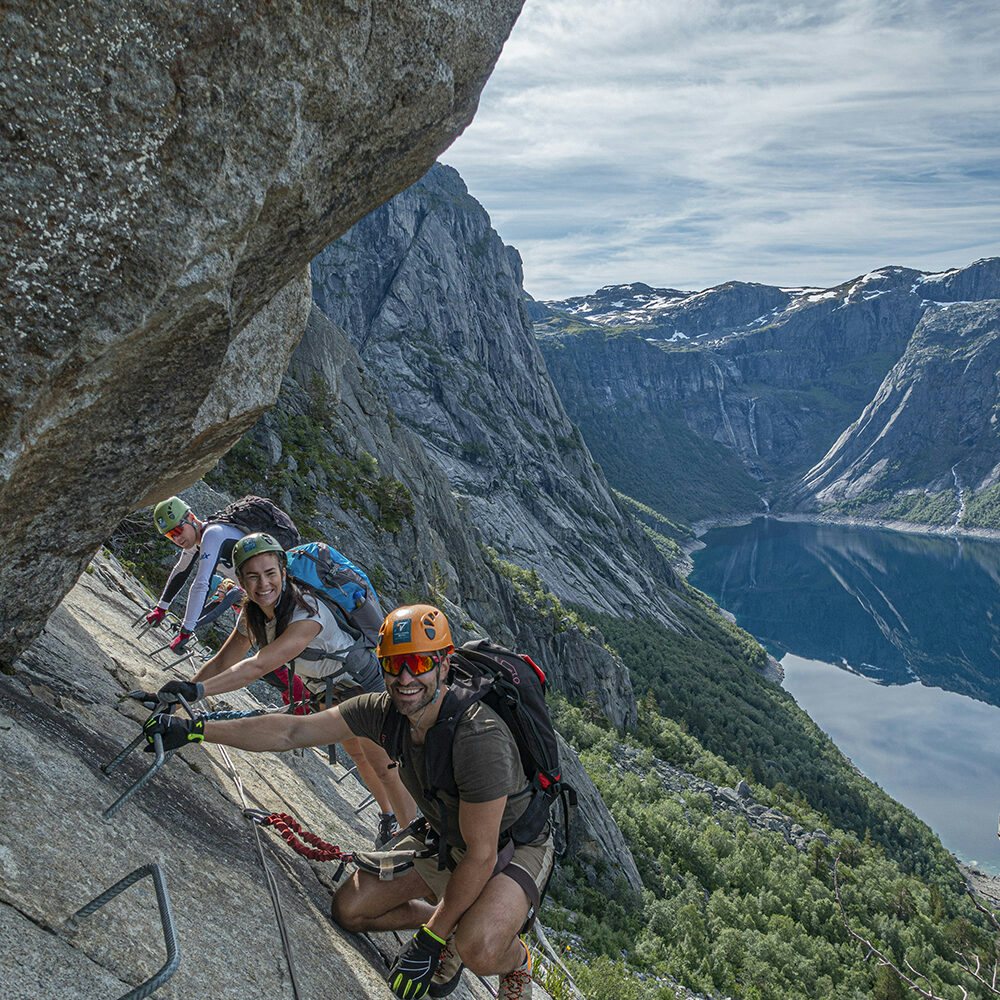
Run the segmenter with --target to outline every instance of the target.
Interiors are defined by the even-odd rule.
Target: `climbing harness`
[[[180,965],[181,956],[166,883],[160,864],[152,863],[136,869],[75,912],[66,922],[65,929],[72,934],[79,929],[79,921],[91,915],[115,897],[148,875],[152,877],[167,951],[167,960],[157,973],[121,997],[120,1000],[143,1000],[168,981]]]
[[[345,851],[338,846],[325,841],[318,836],[306,830],[289,814],[276,812],[268,814],[262,810],[246,809],[243,814],[260,826],[273,828],[295,852],[311,861],[322,862],[338,862],[338,867],[332,878],[334,883],[339,882],[348,864],[352,864],[384,881],[390,880],[412,868],[414,859],[419,856],[431,856],[431,852],[405,851]],[[399,831],[394,841],[413,826],[406,831]]]
[[[243,811],[244,815],[254,823],[262,827],[272,827],[297,853],[311,861],[324,862],[338,861],[339,866],[332,879],[337,883],[342,876],[347,864],[355,862],[355,854],[343,851],[339,846],[328,843],[305,829],[289,814],[276,812],[268,814],[261,810],[248,808]]]

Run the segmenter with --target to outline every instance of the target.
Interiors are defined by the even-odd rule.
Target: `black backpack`
[[[286,550],[300,543],[301,539],[299,532],[291,517],[269,499],[251,495],[237,500],[207,518],[206,521],[233,525],[248,534],[259,532],[265,532],[272,535]]]
[[[426,734],[424,751],[428,797],[437,799],[439,790],[457,797],[452,760],[454,733],[462,716],[473,705],[482,700],[505,722],[515,739],[532,796],[529,806],[510,828],[501,831],[501,846],[512,840],[515,844],[532,842],[541,836],[550,817],[551,807],[558,801],[562,806],[562,844],[567,844],[571,816],[576,804],[576,792],[561,780],[557,740],[545,699],[546,677],[527,654],[518,654],[487,640],[475,640],[458,647],[451,657],[451,678],[437,721]],[[390,758],[400,761],[407,720],[393,706],[388,713],[380,739]],[[439,830],[439,868],[446,867],[451,830]],[[445,823],[446,811],[441,808],[441,817]]]

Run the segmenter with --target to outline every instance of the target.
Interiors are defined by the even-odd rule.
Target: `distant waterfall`
[[[951,467],[958,503],[958,507],[953,525],[953,529],[958,529],[961,525],[962,520],[964,516],[966,507],[966,491],[962,486],[957,471],[957,463]]]
[[[757,398],[752,396],[748,403],[748,427],[750,439],[755,455],[759,455],[755,414]]]
[[[716,384],[720,414],[725,428],[728,434],[734,450],[739,450],[737,440],[730,420],[726,411],[723,399],[724,379],[722,372],[717,362],[713,360],[711,363],[717,378]]]

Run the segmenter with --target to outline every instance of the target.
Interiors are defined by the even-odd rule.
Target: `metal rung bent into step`
[[[102,818],[106,821],[110,821],[117,812],[142,788],[146,785],[163,765],[176,751],[164,752],[161,735],[158,733],[153,735],[153,743],[155,754],[153,763],[143,775],[135,782],[110,806],[102,814]],[[131,752],[146,742],[145,733],[141,733],[109,762],[100,768],[104,773],[109,774],[116,770]]]
[[[122,996],[119,1000],[143,1000],[148,997],[167,981],[179,967],[181,958],[178,940],[174,924],[169,895],[163,873],[159,864],[153,863],[134,870],[77,911],[70,917],[65,926],[71,932],[78,930],[80,920],[91,915],[128,888],[148,875],[152,877],[167,951],[167,961],[156,974]]]

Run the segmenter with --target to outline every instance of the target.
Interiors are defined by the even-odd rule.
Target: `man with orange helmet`
[[[457,700],[449,695],[449,658],[454,649],[447,616],[434,606],[419,604],[395,608],[382,623],[377,651],[386,686],[385,693],[362,695],[310,717],[282,714],[225,722],[191,720],[168,715],[155,716],[146,723],[147,739],[161,733],[165,750],[201,739],[257,752],[330,744],[354,735],[382,741],[388,724],[401,717],[403,732],[399,774],[426,819],[424,832],[411,827],[386,847],[413,865],[386,882],[359,868],[332,898],[332,918],[345,929],[355,931],[418,929],[388,975],[389,987],[403,1000],[445,996],[457,986],[464,963],[478,975],[500,975],[500,1000],[529,1000],[531,993],[531,957],[520,936],[552,868],[554,854],[551,831],[545,829],[535,843],[516,843],[501,836],[525,810],[532,796],[515,740],[504,721],[481,700],[459,713],[457,724],[447,713],[456,711]],[[431,798],[425,787],[425,740],[438,720],[455,725],[452,757],[456,795],[441,792]],[[428,846],[439,837],[446,842],[443,851]]]

